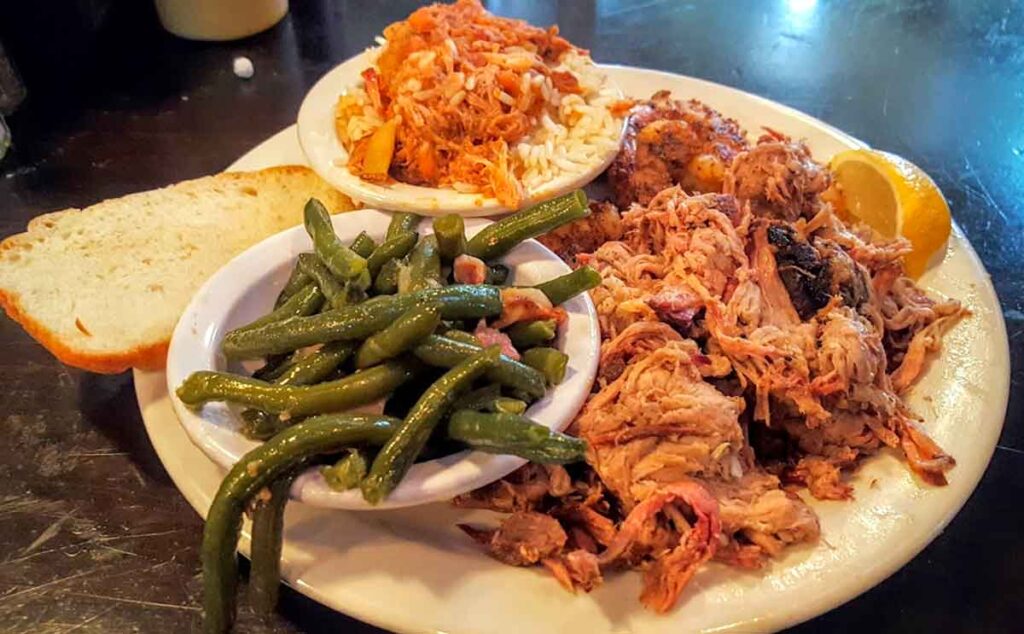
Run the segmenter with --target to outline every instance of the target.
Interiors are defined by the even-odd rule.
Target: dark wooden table
[[[894,2],[490,2],[492,10],[543,24],[558,22],[569,39],[591,50],[598,61],[672,70],[741,88],[798,108],[870,143],[907,156],[934,176],[987,267],[1002,301],[1014,363],[1012,385],[1019,386],[1024,362],[1024,9],[1019,3],[963,0]],[[53,49],[36,62],[22,52],[29,99],[11,119],[16,149],[0,166],[0,237],[21,231],[31,216],[221,170],[252,146],[292,122],[304,93],[324,71],[370,44],[387,23],[404,17],[418,3],[295,1],[291,16],[268,32],[231,44],[187,43],[160,31],[148,2],[113,2],[97,30],[75,35],[47,3],[12,3],[0,9],[0,35],[17,63],[19,51]],[[62,367],[8,320],[0,319],[0,630],[9,632],[188,631],[198,624],[198,551],[202,523],[168,479],[145,435],[128,376],[96,376]],[[878,588],[794,630],[813,631],[1020,631],[1024,627],[1024,399],[1013,393],[1002,438],[985,478],[955,521],[921,554]],[[377,631],[286,590],[279,619],[261,626],[243,607],[240,631]],[[243,53],[255,61],[256,77],[240,81],[231,72],[232,57]],[[90,2],[56,2],[80,8]]]

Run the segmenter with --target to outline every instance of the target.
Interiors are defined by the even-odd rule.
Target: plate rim
[[[1005,321],[999,300],[984,264],[958,225],[954,224],[954,235],[969,261],[983,274],[977,279],[979,299],[993,306],[992,318],[995,331],[990,335],[1000,370],[987,394],[1002,399],[994,409],[1002,413],[997,429],[992,430],[993,441],[982,466],[963,486],[963,494],[952,504],[943,509],[940,519],[908,550],[859,576],[853,590],[827,592],[782,614],[774,613],[733,623],[715,631],[734,630],[755,625],[760,629],[782,628],[800,623],[844,604],[885,580],[919,554],[953,519],[972,495],[989,465],[1005,422],[1010,383],[1009,347]],[[713,87],[717,91],[723,90],[743,99],[751,99],[811,126],[826,131],[854,147],[869,147],[865,143],[830,125],[791,107],[739,89],[696,77],[624,65],[601,64],[622,71],[664,76],[674,81],[683,80]],[[401,621],[389,620],[386,615],[370,613],[351,605],[342,610],[337,603],[309,586],[299,583],[299,590],[318,601],[368,623],[401,631],[420,631],[405,626]],[[288,134],[295,134],[294,126],[290,126],[255,147],[233,164],[230,170],[250,156],[260,152],[263,147]],[[138,383],[146,384],[146,374],[135,371],[140,404],[145,412],[146,396]],[[197,505],[186,492],[186,498],[204,516],[201,500]],[[172,475],[172,480],[185,493],[177,478]],[[151,429],[147,420],[147,433]]]

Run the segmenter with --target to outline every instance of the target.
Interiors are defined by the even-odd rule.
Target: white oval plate
[[[604,586],[590,594],[568,595],[543,570],[506,567],[488,558],[453,525],[476,520],[482,516],[440,504],[376,514],[332,512],[300,504],[289,505],[286,520],[283,572],[293,587],[323,604],[392,631],[461,634],[673,634],[696,632],[760,632],[778,630],[816,616],[857,596],[895,572],[937,536],[970,496],[986,468],[1002,428],[1009,388],[1009,356],[1002,314],[988,276],[963,234],[956,228],[943,264],[922,278],[925,289],[961,298],[974,315],[951,331],[940,354],[910,397],[911,406],[925,418],[928,431],[958,460],[947,487],[935,488],[917,482],[897,457],[886,452],[866,462],[853,481],[856,499],[846,503],[809,501],[821,518],[822,538],[816,545],[790,550],[762,571],[744,572],[713,563],[697,573],[674,612],[661,616],[643,610],[637,600],[641,576],[633,572],[609,575]],[[806,139],[820,160],[863,144],[830,126],[779,104],[730,88],[697,79],[634,68],[615,67],[608,70],[629,96],[644,97],[658,89],[670,89],[680,97],[701,99],[738,120],[755,135],[763,124]],[[224,474],[189,442],[170,408],[163,373],[135,373],[136,388],[149,436],[174,481],[193,506],[204,516]],[[301,160],[293,130],[286,130],[243,157],[232,169],[251,169]]]
[[[369,66],[372,52],[366,51],[337,66],[322,77],[307,94],[300,108],[297,121],[299,141],[310,165],[320,176],[346,194],[369,207],[434,215],[457,212],[466,217],[496,215],[514,210],[500,204],[496,199],[479,194],[461,193],[451,189],[430,188],[399,183],[375,184],[353,175],[344,163],[349,155],[337,139],[334,126],[334,112],[337,101],[343,91],[361,81],[360,73]],[[591,181],[606,169],[614,158],[616,151],[609,151],[583,173],[561,175],[538,189],[527,191],[523,206],[543,201],[578,189]]]
[[[313,248],[304,227],[296,226],[268,238],[235,257],[210,278],[197,293],[178,322],[171,341],[167,363],[167,384],[177,416],[194,443],[215,462],[226,470],[259,444],[239,434],[237,410],[222,403],[211,403],[197,411],[186,407],[173,392],[191,372],[202,370],[238,371],[243,368],[226,363],[219,350],[224,334],[269,312],[298,255]],[[338,492],[328,487],[318,469],[311,469],[296,479],[291,491],[292,498],[319,507],[354,510],[376,510],[416,505],[445,500],[499,479],[527,462],[523,459],[513,456],[466,451],[416,464],[387,499],[374,507],[365,502],[358,490]],[[588,295],[584,294],[564,303],[569,318],[561,328],[555,345],[570,356],[565,380],[528,409],[528,417],[554,430],[565,429],[588,396],[597,369],[600,336],[596,313]],[[535,285],[571,271],[563,261],[537,241],[529,240],[514,248],[502,261],[512,270],[512,281],[519,285]],[[348,243],[362,231],[381,242],[391,219],[389,214],[374,209],[333,215],[333,226],[343,242]],[[491,222],[480,219],[469,219],[465,230],[470,237]],[[432,233],[431,223],[425,219],[419,228],[421,235]]]

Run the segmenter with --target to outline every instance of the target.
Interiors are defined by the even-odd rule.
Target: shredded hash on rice
[[[405,183],[479,193],[496,198],[504,205],[517,208],[524,199],[524,190],[542,185],[560,173],[584,170],[601,153],[617,146],[622,117],[611,114],[616,95],[604,87],[604,79],[586,53],[559,36],[557,26],[544,30],[521,21],[490,15],[477,0],[460,0],[452,5],[430,5],[387,27],[376,64],[362,72],[363,84],[340,97],[336,111],[336,133],[349,154],[348,170],[367,180],[393,179]],[[393,155],[387,175],[370,173],[364,164],[372,132],[391,120],[397,121]]]

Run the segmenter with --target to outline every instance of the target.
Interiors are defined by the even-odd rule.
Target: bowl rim
[[[297,253],[312,249],[303,226],[298,225],[268,237],[237,255],[211,276],[193,296],[174,329],[167,356],[167,386],[174,411],[190,440],[207,456],[226,471],[244,454],[240,447],[253,448],[260,443],[246,439],[237,431],[237,417],[230,407],[217,402],[196,410],[190,409],[176,396],[175,389],[190,372],[203,369],[223,370],[228,366],[218,347],[234,310],[259,286],[283,266],[288,270]],[[386,500],[374,507],[365,502],[357,490],[340,492],[329,489],[316,468],[299,475],[291,489],[292,498],[315,506],[351,510],[376,510],[417,505],[446,500],[499,479],[527,462],[524,458],[465,450],[414,465],[406,477]],[[563,304],[570,317],[559,340],[563,347],[578,351],[570,356],[571,377],[549,391],[527,411],[537,421],[559,431],[568,425],[585,402],[596,374],[600,343],[600,331],[594,306],[585,292]],[[337,214],[331,220],[343,241],[368,228],[381,235],[392,215],[379,210],[368,209]],[[525,262],[564,274],[571,270],[559,257],[534,239],[520,244],[507,257],[514,259],[528,258]],[[492,222],[481,219],[466,219],[466,232],[470,236]],[[426,218],[421,224],[421,236],[433,231]]]

